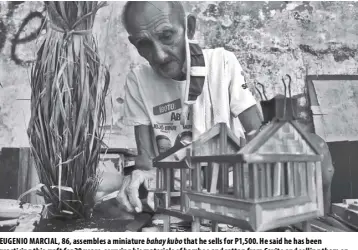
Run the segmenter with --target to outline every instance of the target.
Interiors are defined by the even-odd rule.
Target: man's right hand
[[[152,161],[155,154],[153,148],[151,135],[152,131],[152,127],[149,125],[140,125],[134,127],[135,131],[135,137],[138,151],[138,155],[135,160],[135,169],[129,176],[125,176],[117,196],[118,205],[123,209],[128,212],[136,212],[140,213],[143,209],[143,205],[139,195],[139,189],[142,184],[148,192],[147,199],[147,203],[150,208],[154,210],[154,192],[156,180],[156,171],[152,165]]]
[[[143,184],[145,188],[148,192],[147,201],[148,206],[154,211],[154,195],[153,191],[155,187],[156,179],[156,174],[155,170],[134,170],[130,175],[125,177],[120,188],[117,198],[116,198],[119,204],[119,207],[123,209],[128,212],[135,212],[140,213],[143,209],[143,205],[139,195],[139,187]]]

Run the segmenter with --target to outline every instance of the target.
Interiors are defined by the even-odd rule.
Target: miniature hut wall
[[[193,187],[184,191],[186,208],[186,213],[196,217],[206,218],[220,222],[235,225],[255,231],[263,231],[304,221],[323,215],[323,201],[321,167],[321,153],[294,121],[282,121],[269,124],[247,145],[237,154],[202,156],[193,156],[189,158],[192,165],[204,162],[214,162],[233,165],[233,187],[225,192],[214,193],[208,193],[199,186]]]
[[[217,124],[188,146],[180,148],[173,148],[164,154],[154,159],[154,165],[157,169],[157,182],[155,195],[156,199],[156,210],[162,213],[180,217],[185,217],[185,204],[186,200],[183,194],[185,190],[189,189],[194,191],[199,190],[211,191],[216,192],[217,186],[220,186],[223,190],[228,182],[228,167],[224,164],[226,166],[220,166],[215,163],[206,164],[205,162],[192,164],[187,159],[193,155],[200,156],[207,156],[219,154],[226,154],[238,152],[240,148],[240,141],[225,124]],[[180,185],[174,185],[174,175],[180,181]],[[220,176],[221,180],[217,185],[217,181]],[[173,173],[178,171],[180,174]],[[179,189],[174,187],[179,186]]]

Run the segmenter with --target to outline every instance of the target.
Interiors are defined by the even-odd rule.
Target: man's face
[[[130,40],[137,49],[140,55],[147,60],[155,71],[164,77],[178,80],[182,80],[183,73],[182,70],[185,60],[185,35],[184,24],[181,20],[178,12],[172,10],[167,2],[146,2],[141,4],[137,4],[130,9],[129,14],[129,18],[127,19],[129,24],[128,31],[130,34]]]

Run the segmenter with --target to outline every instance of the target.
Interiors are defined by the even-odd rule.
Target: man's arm
[[[246,132],[246,138],[249,140],[247,141],[251,140],[259,129],[262,123],[262,121],[259,109],[258,109],[257,105],[253,105],[238,115],[240,121],[242,125]]]
[[[259,129],[262,124],[262,117],[258,107],[255,99],[245,83],[245,79],[242,73],[242,68],[236,57],[232,52],[228,52],[227,57],[230,67],[231,82],[229,87],[230,95],[230,109],[233,115],[238,117],[245,131],[245,138],[249,141],[254,137],[256,133]]]
[[[125,177],[119,191],[117,198],[120,207],[128,212],[141,212],[143,208],[142,202],[140,197],[145,194],[140,195],[140,186],[144,184],[144,188],[148,191],[155,187],[155,170],[152,165],[152,159],[154,156],[154,148],[152,143],[151,136],[152,131],[150,125],[138,125],[134,127],[135,131],[135,138],[137,145],[138,155],[135,160],[135,169],[130,176]],[[151,209],[154,209],[154,192],[147,192],[147,203]]]
[[[138,156],[135,161],[136,161],[136,169],[145,170],[152,170],[153,168],[152,164],[152,160],[155,156],[155,154],[152,139],[151,141],[152,129],[150,125],[140,125],[134,127],[135,131],[135,138],[137,146],[138,154]]]

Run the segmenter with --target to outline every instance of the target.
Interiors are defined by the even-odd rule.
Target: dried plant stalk
[[[94,197],[100,178],[97,174],[97,169],[104,132],[102,128],[106,120],[105,107],[105,98],[107,94],[109,83],[109,72],[101,63],[99,58],[97,44],[91,32],[97,10],[106,4],[102,3],[84,1],[72,2],[64,2],[46,2],[49,27],[45,40],[39,50],[36,62],[32,68],[31,77],[31,117],[28,132],[32,153],[42,187],[42,192],[53,216],[85,216],[94,203]]]

